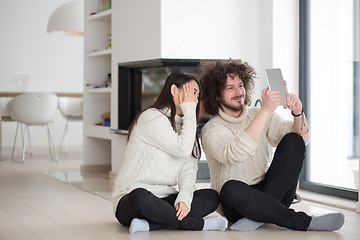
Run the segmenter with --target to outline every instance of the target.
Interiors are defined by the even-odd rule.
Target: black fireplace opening
[[[160,93],[166,79],[169,74],[176,71],[180,71],[198,78],[198,66],[200,62],[200,59],[163,59],[158,59],[118,63],[118,79],[119,83],[118,94],[118,129],[126,131],[137,114],[142,110],[152,105],[156,98]],[[199,121],[200,129],[211,116],[202,111],[201,112]]]

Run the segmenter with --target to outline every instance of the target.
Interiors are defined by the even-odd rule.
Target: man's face
[[[230,74],[232,75],[227,75],[227,82],[225,86],[225,88],[221,93],[221,98],[217,100],[219,100],[222,110],[229,115],[238,117],[243,109],[246,95],[246,93],[243,82],[237,75],[234,75]]]

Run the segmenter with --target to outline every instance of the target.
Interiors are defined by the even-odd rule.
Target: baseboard
[[[339,208],[351,211],[356,211],[354,210],[360,211],[360,205],[358,201],[356,204],[356,201],[338,197],[312,192],[300,189],[297,190],[297,191],[303,199],[304,200],[333,207]]]
[[[96,165],[87,165],[81,164],[80,169],[81,174],[87,174],[92,173],[90,174],[97,173],[109,173],[111,170],[111,166],[110,164]]]

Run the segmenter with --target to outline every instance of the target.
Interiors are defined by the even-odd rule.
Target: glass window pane
[[[310,105],[311,140],[309,175],[309,181],[329,185],[355,189],[354,173],[358,170],[359,148],[358,138],[359,138],[358,120],[359,112],[359,84],[358,34],[359,8],[356,0],[317,0],[309,1],[310,7]]]

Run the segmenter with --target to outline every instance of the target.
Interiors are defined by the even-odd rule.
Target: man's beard
[[[231,106],[225,103],[221,100],[220,101],[221,105],[222,105],[226,108],[232,111],[237,112],[241,111],[241,113],[244,108],[244,104],[241,103],[237,106]]]

